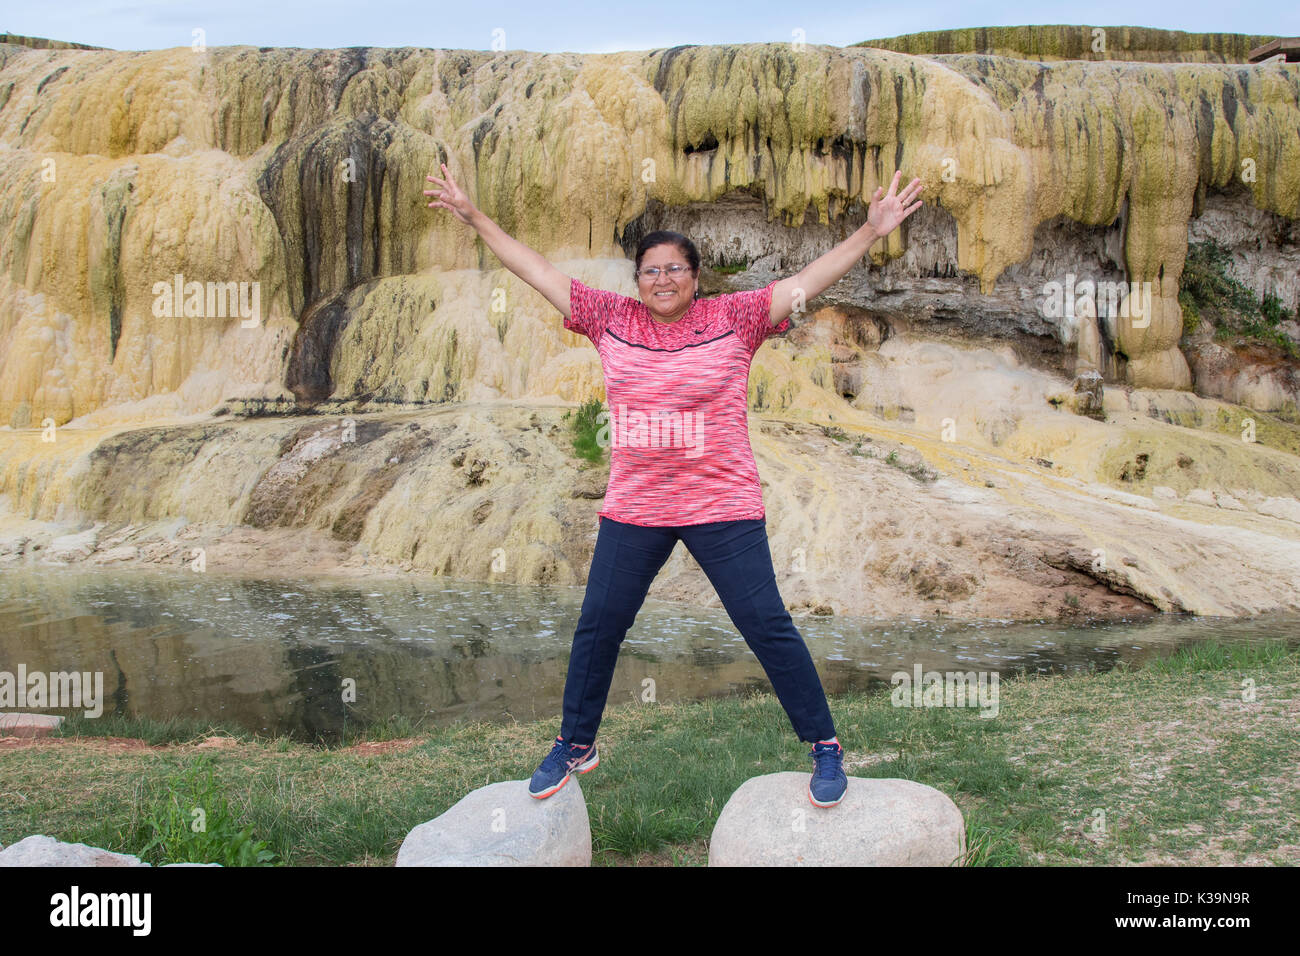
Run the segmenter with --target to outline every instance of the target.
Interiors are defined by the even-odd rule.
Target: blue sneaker
[[[812,804],[819,807],[833,807],[843,800],[848,785],[847,778],[842,766],[844,753],[839,743],[817,742],[810,754],[814,760],[814,769],[809,786],[809,799]]]
[[[561,737],[557,737],[554,746],[533,775],[529,787],[530,796],[540,799],[548,797],[563,787],[573,773],[583,774],[593,769],[600,763],[595,744],[582,746],[564,743]]]

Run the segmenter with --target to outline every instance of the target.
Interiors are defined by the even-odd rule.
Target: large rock
[[[1203,341],[1190,346],[1186,353],[1193,372],[1196,393],[1263,411],[1277,411],[1300,402],[1300,373],[1293,364],[1279,358],[1273,352],[1242,340],[1237,347],[1231,349],[1212,341]]]
[[[66,866],[83,867],[145,867],[150,865],[133,855],[117,853],[79,843],[66,843],[45,835],[32,835],[0,851],[0,867]]]
[[[22,557],[31,539],[24,535],[9,535],[0,537],[0,560],[18,559]]]
[[[949,797],[933,788],[908,780],[849,777],[848,790],[841,804],[831,808],[813,807],[808,796],[809,773],[781,772],[748,779],[729,799],[714,828],[709,849],[709,866],[945,866],[958,862],[965,852],[965,829],[962,814]]]
[[[591,861],[591,834],[585,802],[577,780],[572,778],[559,792],[542,801],[528,795],[528,781],[504,781],[475,790],[438,817],[414,828],[400,846],[395,866],[589,866]]]
[[[1082,372],[1074,379],[1073,386],[1072,410],[1077,414],[1104,421],[1106,417],[1104,398],[1104,385],[1102,376],[1094,369],[1089,369]]]
[[[1300,502],[1293,498],[1272,497],[1264,500],[1256,506],[1257,512],[1264,515],[1300,523]]]
[[[101,522],[86,530],[56,537],[51,543],[43,559],[44,562],[67,562],[83,560],[95,551],[99,535],[105,523]]]
[[[79,843],[68,843],[43,835],[34,835],[24,839],[6,849],[0,843],[0,866],[26,867],[43,866],[150,867],[150,864],[133,855],[118,853]],[[161,865],[164,867],[221,867],[220,863],[202,863],[182,862]]]
[[[64,718],[57,715],[13,712],[0,714],[0,736],[11,736],[19,738],[33,738],[50,736],[59,726]]]

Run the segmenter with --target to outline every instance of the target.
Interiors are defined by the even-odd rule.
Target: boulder
[[[150,865],[133,855],[117,853],[79,843],[66,843],[45,835],[32,835],[0,851],[0,867],[64,866],[85,867],[146,867]]]
[[[1290,521],[1300,523],[1300,501],[1293,498],[1270,497],[1258,504],[1255,509],[1259,514]]]
[[[52,540],[43,560],[47,562],[67,562],[84,560],[96,550],[99,534],[105,523],[101,522],[86,530],[56,537]]]
[[[548,799],[540,800],[528,795],[528,781],[505,781],[474,790],[441,815],[412,829],[399,849],[395,866],[589,866],[591,862],[591,834],[585,801],[576,777]]]
[[[64,718],[56,715],[12,712],[0,714],[0,736],[11,736],[19,738],[33,738],[50,736],[61,723]]]
[[[1208,507],[1219,507],[1214,492],[1206,489],[1198,488],[1189,491],[1185,498],[1186,502],[1200,505]]]
[[[131,545],[121,545],[116,547],[97,552],[92,556],[93,563],[101,565],[121,561],[129,561],[137,559],[140,553],[138,547]]]
[[[1072,400],[1070,406],[1073,413],[1103,421],[1106,419],[1104,385],[1102,376],[1093,368],[1080,373],[1074,380]]]
[[[1176,490],[1167,486],[1157,486],[1153,488],[1152,494],[1153,498],[1159,500],[1178,501],[1178,495]]]
[[[736,790],[723,809],[710,837],[709,866],[947,866],[959,861],[965,854],[965,824],[960,810],[945,793],[910,780],[848,777],[848,788],[842,803],[829,809],[813,806],[808,796],[809,773],[781,772],[750,778]]]
[[[1266,496],[1253,489],[1243,488],[1234,488],[1230,489],[1232,496],[1245,505],[1248,510],[1255,508],[1265,500]]]

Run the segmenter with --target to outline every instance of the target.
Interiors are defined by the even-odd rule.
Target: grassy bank
[[[972,864],[1283,864],[1300,862],[1300,741],[1300,649],[1276,645],[1229,649],[1205,643],[1136,669],[1001,681],[998,716],[981,718],[978,709],[893,707],[887,691],[836,697],[831,702],[851,776],[908,778],[951,795],[966,817]],[[61,740],[0,746],[0,844],[38,833],[140,855],[154,863],[180,858],[201,838],[210,860],[301,865],[391,865],[405,833],[484,784],[528,777],[548,748],[558,721],[416,729],[403,722],[372,730],[363,741],[328,750],[236,732],[214,734],[211,725],[98,721],[69,722]],[[749,776],[785,770],[811,771],[811,762],[774,697],[759,695],[681,704],[626,705],[608,710],[600,732],[601,767],[580,779],[590,814],[596,865],[703,864],[711,828],[730,794]],[[192,834],[186,813],[197,804],[206,811],[206,833]]]

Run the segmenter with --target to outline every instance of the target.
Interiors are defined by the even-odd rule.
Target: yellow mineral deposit
[[[1155,607],[1231,613],[1300,605],[1300,523],[1185,502],[1194,487],[1294,501],[1300,490],[1295,424],[1259,413],[1268,442],[1243,442],[1240,423],[1253,410],[1192,394],[1178,294],[1190,223],[1206,190],[1238,189],[1257,210],[1300,219],[1300,73],[1295,66],[1210,62],[1243,54],[1225,41],[1199,62],[1139,62],[1146,36],[1111,38],[1116,57],[1066,60],[1057,27],[999,37],[1009,56],[934,57],[971,49],[898,38],[903,50],[754,44],[597,55],[442,50],[187,48],[138,53],[0,45],[0,489],[7,522],[162,522],[311,530],[391,565],[484,580],[582,582],[602,483],[564,449],[562,409],[605,394],[597,353],[533,290],[501,267],[467,227],[421,201],[424,177],[445,159],[475,203],[505,229],[590,286],[636,295],[620,236],[650,215],[758,209],[717,241],[782,249],[786,275],[829,246],[849,206],[901,169],[925,182],[930,227],[949,230],[956,242],[915,249],[902,229],[871,250],[871,262],[973,277],[972,290],[992,296],[1035,251],[1036,230],[1054,220],[1115,229],[1125,281],[1150,284],[1150,321],[1119,323],[1112,342],[1123,363],[1103,361],[1096,323],[1061,332],[1077,369],[1105,371],[1107,423],[1072,414],[1069,369],[1036,362],[1001,336],[937,337],[902,325],[875,335],[849,306],[829,305],[759,351],[750,376],[752,432],[776,550],[814,549],[814,571],[788,583],[787,601],[867,613],[910,613],[917,604],[909,579],[933,580],[954,613],[1040,612],[995,536],[1017,541],[1035,567],[1064,567]],[[218,407],[237,399],[348,403],[363,424],[355,444],[342,439],[338,420],[212,418]],[[896,442],[944,478],[932,484],[880,463]],[[683,568],[654,593],[709,601],[708,582]],[[212,305],[213,293],[257,287],[257,320]],[[1138,506],[1158,485],[1175,489],[1177,504]],[[805,422],[836,423],[849,442],[825,440]],[[1081,559],[1096,546],[1116,556],[1103,572]],[[873,460],[845,451],[871,438],[883,452]],[[497,548],[512,556],[506,573],[487,572]],[[1120,475],[1142,453],[1151,470]],[[40,441],[47,419],[59,437]]]

